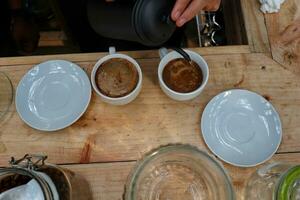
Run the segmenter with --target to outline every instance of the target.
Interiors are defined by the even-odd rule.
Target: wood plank
[[[267,14],[265,15],[268,32],[271,45],[273,59],[280,63],[280,64],[289,70],[295,73],[300,74],[300,0],[287,0],[283,4],[279,13],[273,14]]]
[[[67,39],[65,35],[62,31],[42,31],[44,32],[40,32],[40,37],[38,45],[40,47],[51,47],[60,46],[64,46],[64,41]]]
[[[69,54],[54,55],[38,56],[15,57],[0,58],[0,66],[16,65],[35,64],[48,60],[53,59],[62,59],[69,60],[74,62],[87,61],[95,61],[107,54],[108,53],[103,53],[97,52],[99,53],[91,53]],[[195,48],[191,49],[202,55],[206,55],[233,54],[237,54],[250,53],[250,49],[249,49],[248,45],[236,45],[234,46],[229,46],[211,47]],[[122,53],[127,54],[132,57],[136,59],[149,58],[157,58],[159,53],[155,50],[150,50],[148,51],[135,51],[119,52]]]
[[[67,168],[83,177],[88,183],[91,191],[93,200],[121,200],[124,192],[124,186],[126,183],[127,178],[129,174],[135,165],[135,162],[119,162],[115,163],[91,164],[71,165],[67,165],[61,166]],[[78,199],[87,200],[84,196]]]
[[[8,108],[12,102],[13,101],[13,97],[12,84],[6,75],[6,74],[0,72],[0,121],[1,119],[1,118],[8,109]]]
[[[40,40],[38,44],[39,47],[63,47],[64,45],[64,41],[60,40]]]
[[[227,44],[231,45],[235,45],[242,44],[247,45],[248,43],[247,39],[247,35],[245,27],[245,19],[243,18],[243,14],[241,8],[241,4],[240,0],[225,0],[227,1],[222,1],[223,14],[225,27],[226,38]]]
[[[21,157],[25,152],[34,153],[42,152],[49,155],[51,162],[60,163],[79,163],[120,161],[136,159],[145,152],[152,148],[163,144],[180,142],[193,144],[201,148],[206,148],[201,135],[199,125],[202,111],[211,98],[222,91],[233,88],[243,88],[252,90],[266,96],[272,103],[278,111],[281,117],[283,126],[283,140],[278,152],[289,152],[300,151],[300,137],[299,133],[300,127],[300,94],[300,80],[298,75],[287,70],[263,54],[232,54],[228,55],[208,55],[204,57],[210,66],[210,78],[207,87],[199,97],[189,102],[177,102],[170,99],[159,88],[156,71],[159,59],[138,59],[144,73],[143,90],[137,99],[127,106],[117,107],[103,103],[94,93],[90,105],[86,113],[80,120],[70,127],[60,131],[51,133],[40,132],[30,128],[21,121],[13,105],[6,119],[1,123],[0,136],[0,164],[6,163],[10,156]],[[23,75],[30,69],[32,65],[19,65],[17,66],[2,66],[0,70],[6,72],[12,80],[15,88]],[[95,61],[91,62],[76,62],[90,74]]]
[[[248,43],[252,52],[261,53],[265,53],[269,54],[270,52],[270,46],[265,22],[263,13],[260,10],[260,4],[258,0],[241,0],[242,11],[244,16],[245,21],[245,25],[248,39]]]
[[[40,33],[40,40],[45,41],[53,41],[58,40],[62,41],[67,39],[63,31],[43,31],[41,32]]]
[[[89,184],[91,190],[93,194],[93,200],[121,200],[124,192],[124,186],[126,182],[128,175],[131,171],[135,165],[135,162],[123,162],[121,163],[92,164],[78,165],[68,165],[62,166],[71,170],[85,178]],[[236,194],[237,200],[243,200],[245,187],[249,178],[260,166],[256,167],[248,168],[240,168],[232,166],[226,164],[225,167],[229,173],[233,183]],[[279,162],[300,163],[300,152],[295,154],[287,154],[275,155],[269,163],[275,162]],[[84,196],[82,199],[86,199]]]

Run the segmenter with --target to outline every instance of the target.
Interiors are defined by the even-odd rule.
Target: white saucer
[[[80,118],[87,108],[91,98],[91,87],[89,79],[85,72],[80,67],[73,63],[62,60],[52,60],[40,64],[31,69],[22,79],[17,87],[16,96],[16,109],[23,121],[33,128],[45,131],[53,131],[62,129],[72,124]]]
[[[282,128],[280,118],[273,106],[264,98],[256,93],[245,90],[237,90],[239,89],[226,91],[216,96],[209,102],[204,111],[202,116],[201,127],[203,137],[210,150],[221,159],[226,162],[236,166],[245,167],[255,166],[264,162],[272,157],[272,156],[277,150],[280,144],[282,136]]]

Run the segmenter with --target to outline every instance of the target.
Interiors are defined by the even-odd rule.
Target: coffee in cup
[[[183,59],[182,55],[175,51],[170,52],[165,48],[159,49],[159,53],[161,60],[159,64],[158,71],[158,76],[159,84],[164,93],[171,98],[178,101],[185,101],[193,99],[200,95],[200,94],[204,89],[208,82],[209,74],[209,69],[207,64],[205,60],[196,52],[188,50],[184,50],[190,57],[192,61],[192,64],[184,59]]]
[[[202,83],[203,79],[203,75],[201,69],[197,63],[193,61],[189,62],[183,58],[177,58],[175,59],[170,61],[165,67],[162,74],[163,80],[168,87],[172,90],[179,93],[189,93],[194,91],[200,87]]]
[[[109,47],[109,55],[100,58],[94,66],[91,75],[91,82],[94,90],[103,101],[110,104],[115,105],[125,105],[133,101],[139,94],[141,90],[142,86],[142,72],[138,63],[133,58],[129,56],[124,54],[116,53],[116,49],[113,47]]]
[[[95,80],[97,87],[101,93],[107,96],[112,98],[123,97],[131,93],[136,87],[138,83],[139,77],[138,72],[134,64],[125,59],[121,58],[112,58],[102,63],[98,69],[96,73]]]

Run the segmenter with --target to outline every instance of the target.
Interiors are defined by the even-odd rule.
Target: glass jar
[[[2,119],[7,112],[9,108],[12,103],[13,99],[13,89],[12,84],[10,80],[7,75],[3,72],[0,72],[0,123]]]
[[[252,199],[275,200],[300,200],[300,165],[296,165],[279,163],[274,163],[265,166],[257,170],[250,178],[247,184],[245,195],[245,199],[254,200]]]
[[[86,182],[82,177],[77,175],[71,171],[53,164],[45,163],[47,156],[39,155],[29,155],[27,154],[22,158],[16,161],[13,157],[9,163],[12,166],[8,167],[0,168],[0,194],[6,191],[19,186],[27,184],[30,181],[34,179],[39,186],[43,194],[45,200],[74,200],[81,199],[83,196],[86,200],[91,199],[91,193]]]
[[[152,151],[139,161],[129,177],[128,178],[124,194],[125,200],[164,200],[168,199],[177,200],[200,200],[204,199],[213,200],[231,200],[235,198],[232,186],[230,179],[225,170],[219,162],[205,152],[200,150],[195,147],[188,145],[176,144],[178,145],[170,145],[159,148]]]

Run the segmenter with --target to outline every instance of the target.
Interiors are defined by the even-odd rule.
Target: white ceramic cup
[[[109,50],[109,55],[106,56],[102,58],[95,64],[91,74],[91,80],[93,88],[95,91],[100,97],[104,102],[114,105],[124,105],[129,103],[135,99],[137,97],[141,90],[142,86],[142,72],[140,67],[138,63],[132,58],[126,55],[117,53],[115,47],[110,47]],[[109,60],[114,58],[118,58],[125,59],[130,62],[134,65],[138,73],[139,78],[136,87],[132,92],[125,96],[115,98],[106,96],[105,94],[101,93],[97,86],[95,81],[96,75],[96,73],[101,64],[108,60]]]
[[[203,75],[203,79],[202,83],[199,88],[191,92],[187,93],[180,93],[173,90],[168,87],[165,83],[162,77],[163,71],[166,65],[171,61],[178,58],[183,58],[180,54],[175,51],[173,51],[169,53],[167,49],[165,48],[161,48],[160,50],[159,48],[159,53],[161,60],[158,69],[158,77],[160,86],[166,95],[175,100],[180,101],[185,101],[190,100],[196,97],[202,92],[208,81],[209,75],[209,70],[208,66],[206,62],[200,55],[195,52],[187,50],[185,50],[189,55],[193,61],[197,63],[201,69]]]

